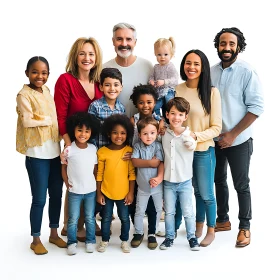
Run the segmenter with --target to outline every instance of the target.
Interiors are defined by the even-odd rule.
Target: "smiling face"
[[[238,40],[236,35],[235,34],[226,32],[226,33],[221,34],[220,38],[219,39],[219,43],[218,50],[217,48],[219,58],[221,59],[223,63],[224,63],[228,66],[232,64],[236,59],[239,51],[238,46]]]
[[[190,80],[197,80],[198,83],[199,79],[202,69],[202,64],[201,59],[198,55],[194,53],[189,53],[191,54],[188,54],[185,60],[184,69],[184,71],[189,81]]]
[[[134,48],[136,44],[136,40],[134,37],[134,32],[132,29],[126,28],[120,28],[116,30],[113,39],[113,44],[115,48],[115,50],[118,56],[119,56],[122,58],[127,58],[131,55],[132,55]]]
[[[100,89],[104,94],[106,101],[116,100],[122,90],[122,86],[119,80],[117,79],[107,77],[107,78],[104,79],[104,81],[102,85],[100,83]]]
[[[141,118],[148,116],[151,116],[153,112],[155,105],[156,105],[155,100],[153,96],[149,94],[141,94],[138,99],[137,102],[137,108],[140,115],[140,119]]]
[[[92,44],[90,43],[85,43],[82,47],[80,51],[79,50],[77,58],[77,62],[79,69],[79,70],[88,71],[90,71],[95,65],[96,58],[94,48]]]
[[[171,129],[174,130],[174,129],[182,127],[183,122],[187,119],[188,115],[187,116],[186,112],[181,112],[174,106],[172,106],[169,112],[166,112],[166,117],[168,118],[170,125]]]
[[[42,87],[47,81],[49,74],[49,70],[47,65],[43,62],[39,60],[30,65],[30,67],[25,72],[26,76],[28,77],[30,82],[29,87],[39,92],[42,92]]]
[[[156,140],[157,136],[157,129],[154,125],[150,124],[149,124],[142,128],[140,134],[139,132],[139,137],[143,142],[144,144],[149,145],[150,145]]]
[[[116,125],[111,132],[109,136],[111,140],[112,144],[113,144],[120,147],[124,146],[126,141],[127,136],[127,132],[125,128],[124,127],[120,125]]]
[[[163,66],[169,63],[172,57],[171,54],[169,47],[165,45],[161,45],[163,46],[158,46],[155,50],[155,52],[156,58],[159,64]]]
[[[82,148],[86,146],[87,146],[87,142],[89,139],[91,135],[91,129],[86,127],[84,124],[82,127],[78,126],[75,127],[75,132],[74,130],[75,138],[75,142],[78,147]]]

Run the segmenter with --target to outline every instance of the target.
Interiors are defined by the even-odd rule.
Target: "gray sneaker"
[[[86,243],[86,252],[89,253],[93,253],[94,251],[94,244],[92,243]]]

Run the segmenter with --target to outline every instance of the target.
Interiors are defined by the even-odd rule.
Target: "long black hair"
[[[187,82],[188,78],[184,70],[185,61],[187,56],[191,53],[195,53],[196,54],[200,57],[201,61],[201,73],[199,78],[198,87],[198,94],[202,104],[205,113],[209,115],[211,111],[211,84],[210,69],[210,65],[207,56],[201,51],[197,49],[193,49],[193,50],[188,51],[184,56],[181,62],[180,69],[180,75],[182,79],[183,80]]]

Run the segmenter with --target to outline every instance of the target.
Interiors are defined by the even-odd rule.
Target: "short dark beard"
[[[231,51],[233,50],[229,51],[223,50],[220,52],[219,51],[217,48],[218,55],[222,62],[231,62],[235,60],[238,54],[238,50],[235,51],[237,52]],[[225,53],[231,53],[231,57],[228,59],[224,59],[222,55]]]

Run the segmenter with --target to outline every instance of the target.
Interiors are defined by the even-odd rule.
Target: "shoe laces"
[[[241,236],[239,235],[244,234],[245,237],[248,238],[250,237],[250,233],[248,237],[246,234],[247,230],[249,234],[249,230],[247,229],[240,229],[239,232],[238,236]]]
[[[129,248],[128,242],[124,241],[121,243],[121,248],[126,249],[124,250],[129,250],[130,246]]]
[[[173,239],[167,238],[163,241],[163,245],[166,245],[164,246],[169,247],[173,245]]]
[[[190,246],[192,247],[199,246],[198,242],[196,238],[191,238],[189,241]]]

